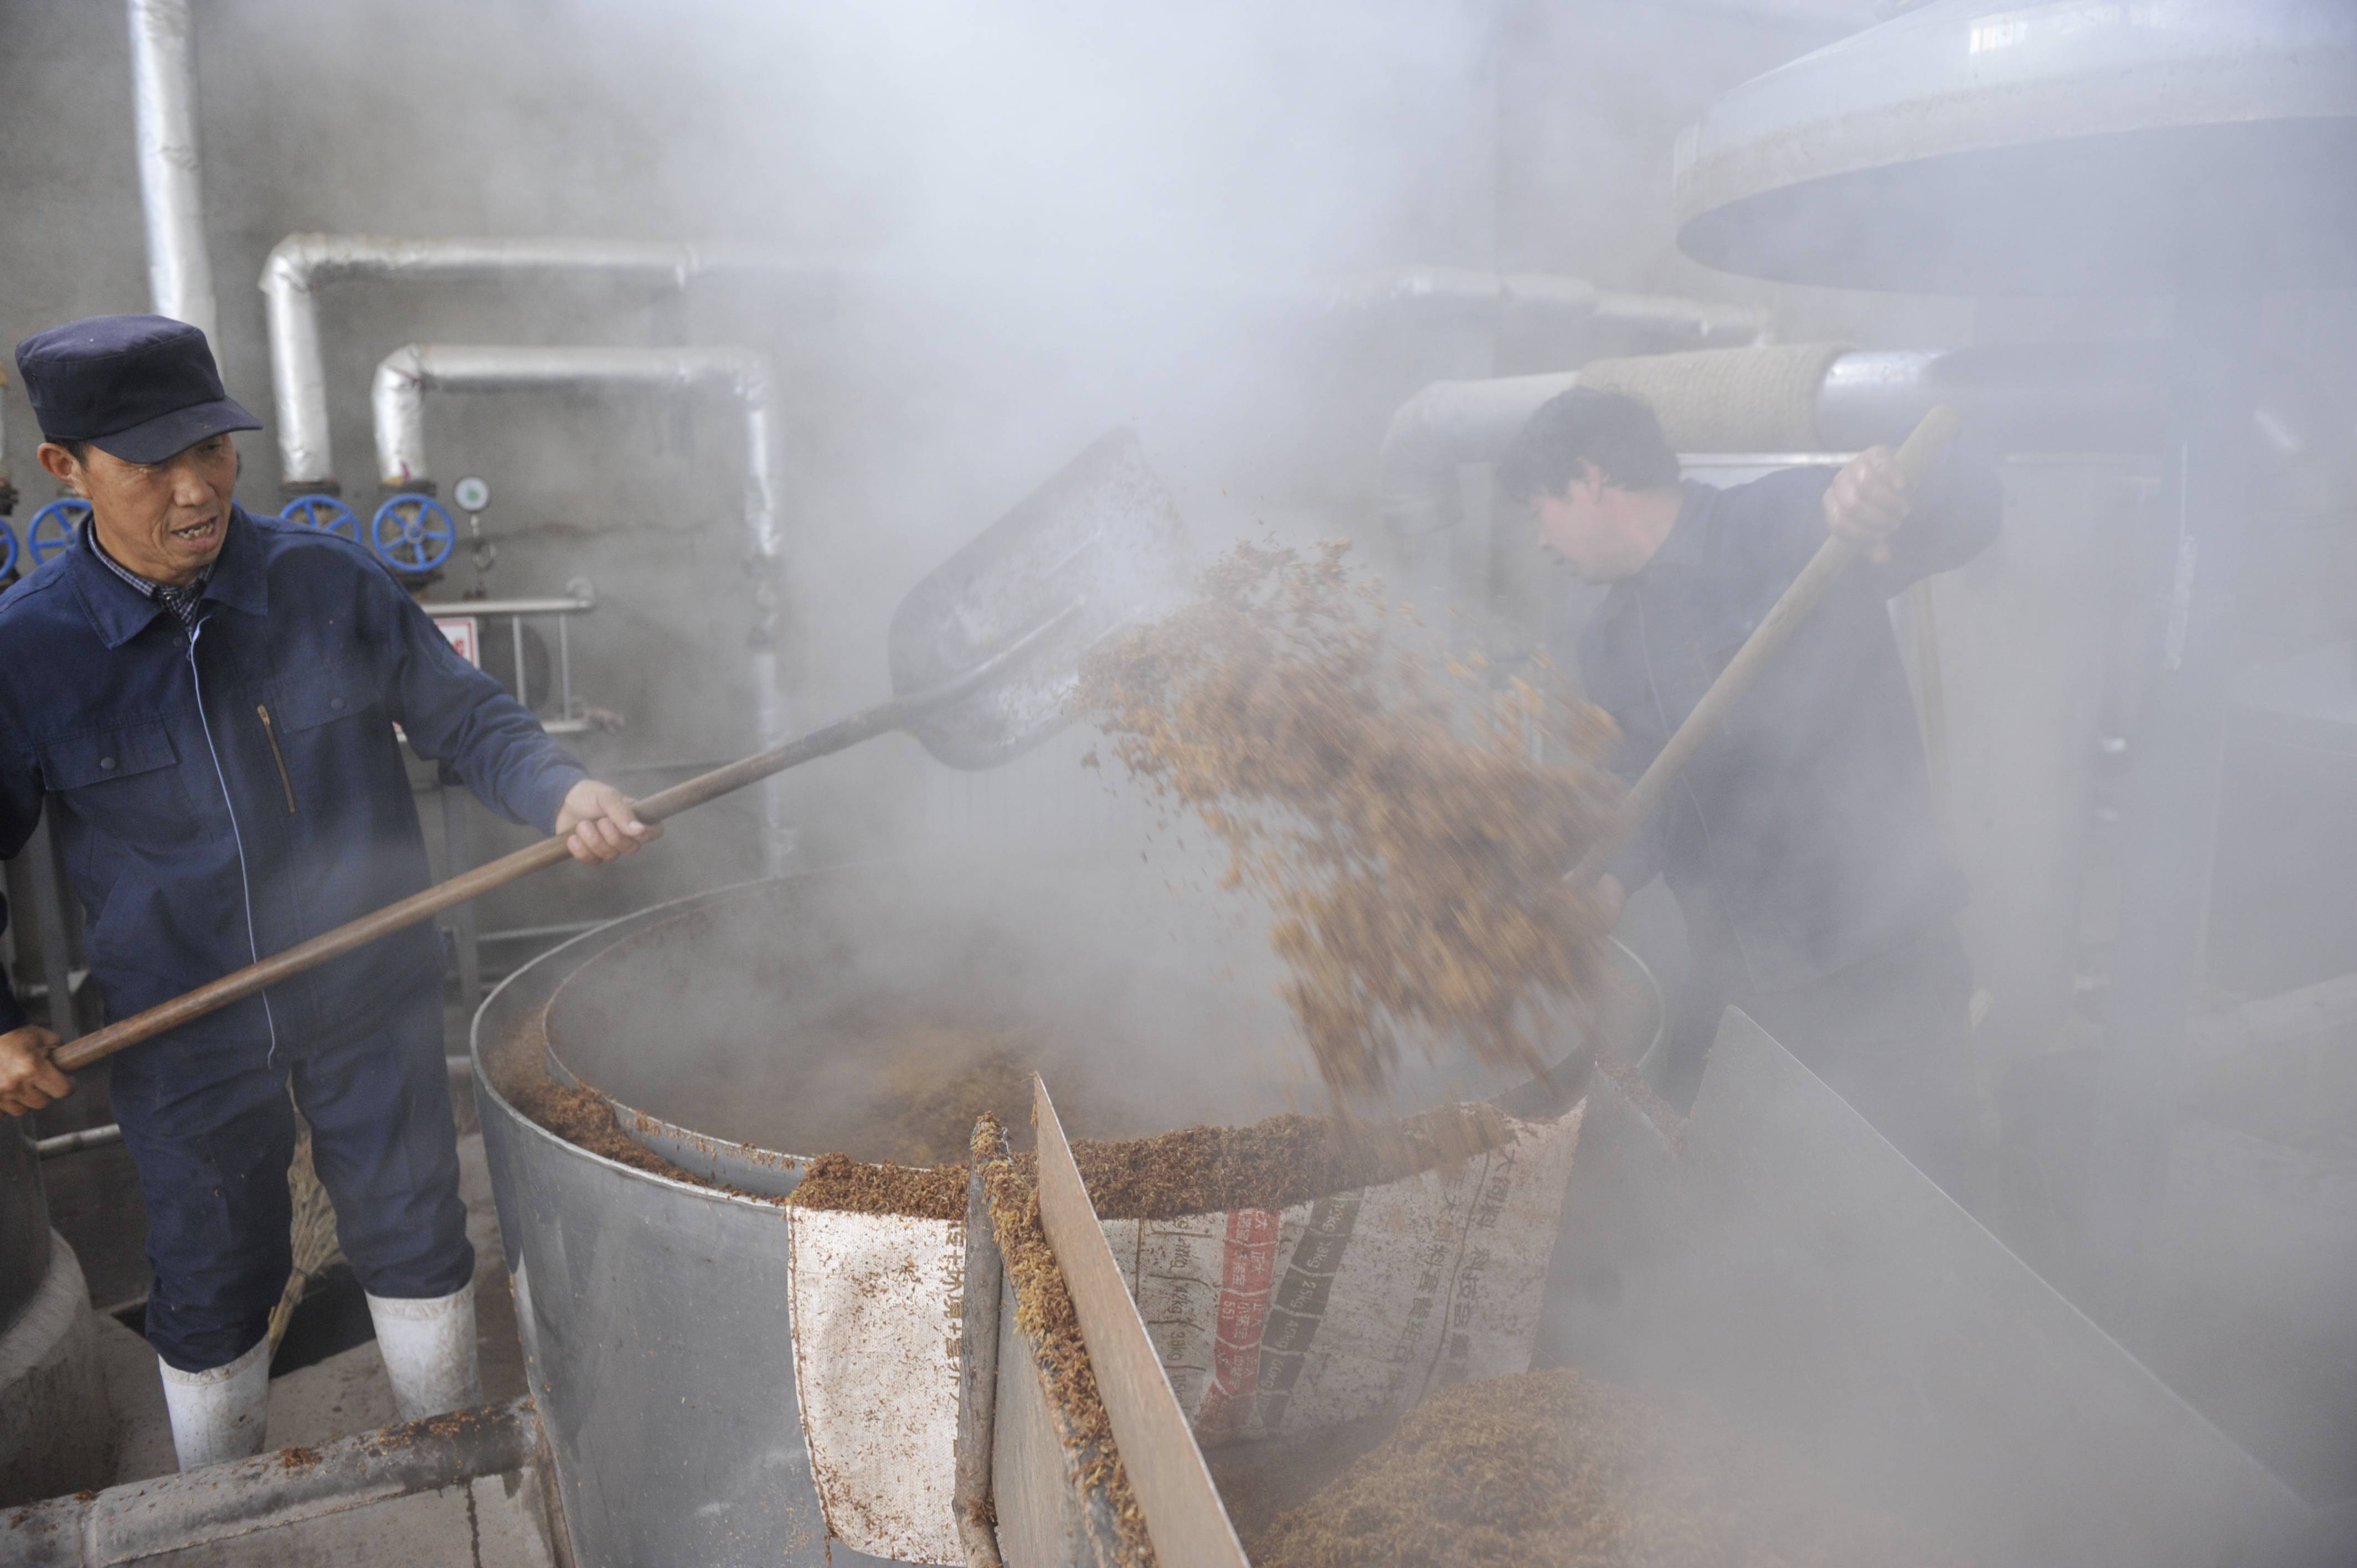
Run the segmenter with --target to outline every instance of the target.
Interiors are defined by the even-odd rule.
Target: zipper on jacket
[[[252,962],[259,962],[258,940],[253,923],[250,871],[238,822],[206,711],[197,650],[204,619],[199,619],[189,628],[188,658],[200,723],[232,828],[232,837],[239,863],[242,892]],[[265,1058],[266,1065],[274,1066],[276,1040],[274,1011],[266,992],[261,993],[270,1043]]]
[[[266,704],[257,704],[257,712],[277,768],[285,794],[288,814],[296,814],[297,808],[291,782],[291,776],[277,740],[274,726]]]

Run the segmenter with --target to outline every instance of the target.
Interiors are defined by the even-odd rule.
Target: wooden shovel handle
[[[1765,616],[1629,792],[1617,831],[1596,841],[1572,872],[1572,880],[1584,887],[1600,878],[1635,832],[1653,815],[1674,777],[1755,682],[1760,671],[1858,554],[1858,545],[1846,536],[1831,535]],[[1933,406],[1895,455],[1911,490],[1918,490],[1932,464],[1956,434],[1960,421],[1952,407]]]
[[[565,838],[550,837],[451,878],[162,1004],[81,1037],[54,1052],[52,1061],[64,1071],[76,1071],[115,1052],[258,993],[282,981],[487,892],[560,863],[568,857]],[[898,727],[934,696],[888,702],[762,752],[698,776],[634,803],[640,820],[654,823],[798,765]]]

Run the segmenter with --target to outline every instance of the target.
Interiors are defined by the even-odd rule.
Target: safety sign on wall
[[[471,616],[435,617],[435,624],[454,649],[472,665],[479,669],[481,665],[479,635],[479,618]]]

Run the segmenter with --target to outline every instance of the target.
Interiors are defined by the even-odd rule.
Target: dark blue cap
[[[26,392],[47,440],[87,441],[117,457],[135,463],[157,463],[226,430],[262,429],[261,421],[227,395],[204,334],[193,326],[153,315],[118,315],[88,318],[38,332],[16,346],[16,360]]]

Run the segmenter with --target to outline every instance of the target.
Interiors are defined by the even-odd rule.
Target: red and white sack
[[[1329,1196],[1278,1212],[1247,1208],[1156,1221],[1106,1220],[1103,1228],[1171,1382],[1201,1444],[1313,1432],[1361,1417],[1414,1408],[1431,1391],[1455,1383],[1527,1371],[1585,1102],[1542,1123],[1508,1120],[1512,1136],[1483,1155],[1388,1184]]]

